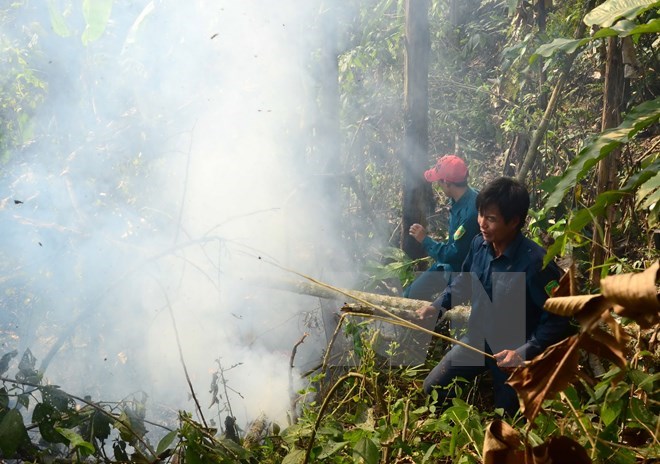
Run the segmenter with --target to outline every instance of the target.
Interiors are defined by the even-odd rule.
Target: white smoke
[[[16,297],[5,301],[14,315],[16,340],[4,339],[4,350],[29,348],[45,365],[48,380],[77,395],[90,394],[94,400],[116,401],[137,391],[146,392],[152,404],[193,410],[170,315],[174,315],[185,362],[203,409],[211,403],[209,391],[213,373],[222,365],[231,388],[242,395],[230,394],[233,410],[242,425],[262,413],[282,423],[289,408],[289,360],[293,346],[308,331],[313,335],[298,349],[296,364],[303,370],[316,363],[325,343],[317,300],[271,290],[257,284],[262,274],[284,274],[269,261],[315,276],[331,278],[347,269],[332,269],[322,256],[342,254],[327,206],[338,199],[323,199],[302,126],[323,115],[310,113],[316,82],[309,76],[309,62],[324,39],[314,21],[318,1],[115,1],[107,28],[99,39],[85,45],[80,41],[85,25],[79,9],[51,2],[69,27],[68,38],[55,34],[46,2],[31,2],[18,13],[19,23],[13,32],[17,41],[34,43],[30,64],[47,87],[45,102],[38,107],[32,140],[10,156],[1,176],[5,271],[12,269],[2,285]]]

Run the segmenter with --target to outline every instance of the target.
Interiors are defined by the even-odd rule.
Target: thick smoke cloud
[[[86,24],[76,2],[33,2],[20,6],[12,35],[19,44],[33,43],[29,64],[46,87],[45,101],[38,106],[29,143],[9,154],[1,176],[2,199],[5,323],[13,326],[3,339],[3,351],[32,349],[48,380],[69,392],[99,400],[119,400],[135,392],[146,392],[152,405],[193,410],[181,364],[172,319],[176,321],[183,356],[203,408],[210,404],[209,385],[219,363],[226,369],[230,387],[243,395],[230,394],[234,412],[243,424],[262,413],[282,422],[289,407],[289,359],[293,345],[308,331],[312,336],[299,348],[296,363],[301,370],[314,364],[326,342],[316,299],[266,289],[261,283],[266,275],[284,275],[272,262],[333,281],[347,269],[331,268],[327,256],[340,263],[343,244],[331,241],[337,236],[328,206],[337,200],[324,198],[302,126],[323,116],[310,111],[318,82],[309,76],[315,49],[327,41],[315,23],[317,2],[279,1],[116,1],[102,37],[85,45],[80,40]],[[56,35],[47,4],[63,15],[70,36]]]

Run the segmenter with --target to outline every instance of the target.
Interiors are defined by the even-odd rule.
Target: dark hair
[[[445,183],[450,184],[459,187],[467,187],[468,185],[468,176],[465,177],[467,178],[463,181],[457,182],[447,182]]]
[[[517,216],[519,219],[518,230],[522,229],[527,217],[530,201],[529,194],[524,184],[513,178],[507,177],[499,177],[488,184],[477,194],[476,203],[477,210],[481,213],[485,208],[496,205],[507,224]]]

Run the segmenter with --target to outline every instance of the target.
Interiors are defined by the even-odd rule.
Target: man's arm
[[[467,302],[470,296],[471,290],[471,280],[472,276],[470,273],[475,249],[479,248],[483,242],[483,238],[479,235],[472,240],[470,249],[462,265],[460,274],[453,274],[449,284],[438,298],[430,305],[419,309],[417,313],[420,318],[427,318],[437,314],[439,318],[448,310],[459,304]]]
[[[427,254],[437,262],[446,263],[454,262],[461,257],[466,256],[469,251],[472,240],[479,232],[479,228],[477,220],[476,211],[472,211],[462,220],[454,232],[449,232],[453,234],[446,242],[437,242],[427,235],[423,238],[421,243]]]
[[[524,359],[532,359],[543,351],[549,346],[561,340],[569,335],[571,331],[570,318],[557,315],[542,309],[542,314],[538,324],[527,343],[515,351]],[[546,267],[535,272],[528,280],[528,296],[538,308],[542,308],[546,300],[551,294],[552,289],[556,286],[561,274],[561,270],[554,262],[550,262]]]

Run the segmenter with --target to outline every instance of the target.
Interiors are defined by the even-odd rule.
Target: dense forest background
[[[653,273],[644,297],[608,294],[607,279],[653,269],[659,249],[660,83],[660,3],[647,0],[568,1],[536,0],[378,0],[246,2],[151,0],[18,0],[0,7],[0,107],[1,323],[0,457],[26,462],[500,462],[486,452],[486,443],[500,435],[522,463],[524,451],[565,455],[567,445],[578,462],[655,462],[660,454],[659,341]],[[469,384],[449,408],[438,411],[418,390],[426,366],[399,366],[391,362],[401,340],[389,339],[363,315],[336,316],[341,302],[272,289],[280,279],[313,277],[337,286],[394,296],[427,261],[405,232],[411,222],[421,222],[442,238],[447,205],[438,202],[422,175],[444,153],[456,153],[469,161],[471,185],[479,188],[502,174],[524,180],[533,196],[527,233],[544,246],[573,276],[570,294],[599,295],[623,308],[639,297],[652,309],[589,320],[584,335],[608,324],[595,350],[580,341],[582,375],[535,396],[547,400],[543,411],[510,420],[491,410],[483,384]],[[327,368],[337,325],[350,352],[350,361]]]

